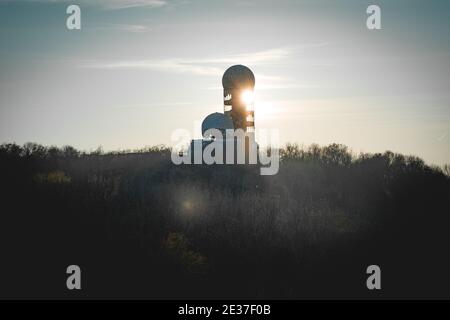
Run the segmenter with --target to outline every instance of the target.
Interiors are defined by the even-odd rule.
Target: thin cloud
[[[287,58],[293,54],[293,50],[289,48],[277,48],[256,52],[239,54],[231,55],[227,55],[223,57],[217,58],[213,58],[197,60],[191,60],[192,63],[209,64],[246,64],[254,66],[257,65],[261,65],[269,62],[272,63],[283,60]]]
[[[92,61],[81,64],[81,67],[94,69],[115,70],[125,69],[146,70],[154,70],[162,72],[177,73],[188,73],[196,75],[221,77],[225,68],[234,64],[244,64],[252,67],[257,66],[272,66],[280,62],[285,62],[293,57],[296,52],[310,46],[318,46],[316,44],[302,46],[301,48],[277,48],[255,52],[243,53],[231,55],[225,55],[222,57],[209,57],[198,59],[172,58],[168,59],[152,59],[130,60],[108,61]],[[310,88],[314,86],[306,84],[300,84],[284,77],[272,76],[259,73],[257,86],[259,90],[283,89]],[[217,89],[214,87],[210,87],[206,89]]]
[[[95,25],[91,27],[92,29],[99,30],[118,31],[125,32],[140,33],[147,32],[151,31],[151,28],[147,26],[143,25],[135,24],[98,24],[100,25]]]
[[[448,130],[444,131],[444,132],[440,137],[439,136],[437,140],[440,142],[441,142],[446,138],[448,134]]]
[[[146,109],[154,107],[176,107],[191,106],[196,104],[192,102],[154,102],[152,103],[138,104],[134,104],[122,105],[114,106],[113,109],[119,109],[117,110],[128,109]]]
[[[199,75],[210,75],[214,76],[223,74],[223,66],[234,64],[244,64],[252,66],[267,64],[272,64],[278,61],[285,59],[292,54],[291,50],[284,48],[256,52],[232,55],[216,58],[190,59],[175,58],[173,59],[152,59],[115,61],[105,62],[101,61],[93,62],[82,65],[82,67],[101,69],[143,69],[141,70],[149,69],[180,73],[191,73]]]
[[[80,5],[93,6],[99,7],[106,10],[116,10],[132,8],[141,7],[151,7],[155,8],[160,7],[167,5],[167,2],[164,0],[77,0],[76,4]],[[14,0],[14,2],[22,1],[23,2],[31,2],[54,3],[70,3],[74,1],[68,0]],[[0,3],[4,3],[13,2],[13,0],[0,0]]]
[[[116,10],[121,9],[125,9],[139,7],[160,7],[165,6],[168,2],[161,0],[93,0],[95,1],[90,0],[88,1],[84,0],[81,2],[84,2],[97,5],[105,9]]]
[[[199,75],[219,75],[223,71],[220,68],[204,66],[192,64],[180,59],[161,59],[159,60],[131,60],[107,62],[93,62],[82,65],[82,67],[97,69],[115,70],[120,69],[156,70],[177,73],[189,73]]]

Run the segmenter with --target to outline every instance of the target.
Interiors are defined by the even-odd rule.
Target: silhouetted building
[[[237,156],[238,150],[241,146],[237,138],[226,136],[227,131],[234,132],[240,128],[246,135],[244,142],[245,144],[245,163],[250,163],[249,151],[256,147],[256,158],[258,147],[255,140],[254,102],[253,95],[255,83],[255,77],[252,71],[248,67],[241,65],[234,65],[226,70],[222,78],[224,106],[224,113],[215,112],[207,116],[202,123],[202,133],[203,139],[196,140],[192,140],[189,150],[191,161],[194,162],[194,151],[196,146],[199,150],[203,151],[205,147],[214,141],[223,143],[223,155],[224,159],[223,163],[226,163],[226,144],[231,142],[233,147],[234,159],[233,163],[237,163]],[[210,133],[210,129],[220,130],[221,136],[215,136]]]

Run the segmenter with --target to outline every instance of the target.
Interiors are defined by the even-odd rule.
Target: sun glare
[[[255,117],[257,118],[257,122],[259,120],[263,120],[270,119],[277,115],[280,111],[279,109],[273,107],[272,103],[269,102],[259,101],[255,107]]]
[[[247,105],[253,104],[254,100],[254,94],[252,90],[246,90],[242,92],[241,98],[243,102]]]

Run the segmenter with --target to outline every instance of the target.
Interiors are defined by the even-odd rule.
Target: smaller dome
[[[225,114],[216,112],[209,115],[203,120],[201,127],[202,131],[202,135],[204,136],[205,132],[210,129],[217,129],[221,130],[234,129],[234,126],[232,121],[231,118],[226,115]]]
[[[224,89],[250,88],[253,88],[255,85],[255,77],[252,71],[248,67],[241,65],[235,65],[228,68],[225,72],[222,79],[222,84]]]

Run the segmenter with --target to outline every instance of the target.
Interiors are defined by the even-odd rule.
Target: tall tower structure
[[[231,118],[235,129],[242,129],[246,132],[255,132],[254,107],[254,102],[253,95],[255,83],[255,77],[252,71],[248,67],[241,65],[234,65],[227,69],[224,74],[222,79],[224,103],[224,113]]]
[[[202,133],[203,139],[192,140],[188,152],[188,156],[192,163],[203,163],[202,154],[206,147],[213,143],[223,143],[223,154],[218,157],[223,157],[222,163],[228,163],[230,158],[234,164],[256,164],[258,160],[258,153],[259,147],[255,140],[254,100],[253,95],[255,84],[255,77],[252,71],[248,67],[241,65],[234,65],[227,69],[222,78],[224,106],[224,113],[213,113],[207,116],[202,124]],[[243,130],[245,134],[242,136],[240,133],[236,134],[237,129]],[[229,129],[233,134],[232,136],[228,136]],[[217,150],[213,149],[214,156]],[[232,150],[228,150],[231,144]],[[210,129],[216,129],[212,132]],[[216,133],[220,131],[221,135]]]

